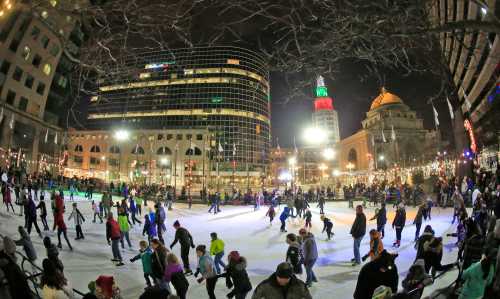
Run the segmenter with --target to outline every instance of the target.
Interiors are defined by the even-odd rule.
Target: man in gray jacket
[[[350,233],[354,240],[353,250],[354,252],[354,258],[350,261],[352,261],[354,266],[361,264],[361,259],[359,250],[361,242],[363,238],[366,233],[366,217],[363,212],[363,208],[360,204],[356,208],[356,217],[354,222],[351,228]]]
[[[305,284],[293,274],[292,266],[288,262],[284,262],[279,264],[275,272],[270,277],[259,284],[255,290],[252,299],[313,299]]]
[[[299,229],[299,234],[302,239],[302,249],[304,260],[304,264],[306,271],[306,283],[307,287],[311,287],[312,282],[317,282],[316,276],[313,271],[313,267],[318,257],[318,253],[317,246],[315,240],[314,235],[303,228]]]

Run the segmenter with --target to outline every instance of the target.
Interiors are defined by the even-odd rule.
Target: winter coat
[[[183,272],[183,268],[182,265],[178,264],[167,264],[164,275],[164,280],[168,282],[170,282],[173,274],[177,272]]]
[[[126,214],[121,214],[119,215],[118,216],[118,221],[121,233],[122,232],[127,232],[131,229],[130,228]]]
[[[147,246],[146,250],[145,250],[131,259],[131,263],[139,259],[141,259],[142,264],[143,268],[143,272],[146,274],[152,274],[152,256],[153,252],[151,248]]]
[[[40,201],[37,207],[35,208],[40,209],[40,216],[43,217],[47,216],[47,213],[45,201]]]
[[[154,218],[151,221],[151,214],[147,215],[145,215],[145,219],[143,231],[143,235],[147,233],[150,237],[156,237],[157,235],[157,227],[158,226],[154,225]],[[154,217],[154,213],[153,216]]]
[[[294,273],[297,274],[302,274],[302,259],[303,261],[302,253],[300,248],[300,244],[297,242],[291,242],[289,246],[286,255],[286,262],[290,263],[292,265]]]
[[[227,267],[226,272],[218,276],[226,278],[226,286],[229,288],[233,287],[233,290],[227,296],[234,295],[240,293],[245,293],[251,291],[252,287],[248,274],[246,270],[247,263],[245,257],[240,257],[239,262],[235,263],[229,263]]]
[[[413,223],[414,224],[422,224],[423,218],[423,216],[424,208],[421,206],[419,207],[414,220]]]
[[[256,288],[254,293],[251,299],[312,299],[312,297],[304,282],[300,280],[293,275],[290,280],[287,286],[283,287],[278,284],[277,281],[276,274],[272,274],[269,278],[260,283]]]
[[[472,264],[477,262],[481,259],[484,245],[484,238],[480,235],[476,234],[465,240],[464,244],[463,263],[463,269],[465,270]]]
[[[377,214],[376,221],[377,221],[377,225],[385,225],[387,223],[387,219],[386,210],[384,206],[383,208],[381,208]]]
[[[326,228],[327,229],[331,230],[333,228],[333,224],[329,218],[324,218],[323,220],[323,224],[324,224],[322,232],[325,232]]]
[[[45,285],[42,289],[42,298],[45,299],[72,299],[74,298],[73,289],[67,285],[65,286],[61,289],[52,288],[47,285]]]
[[[106,237],[109,243],[109,240],[117,240],[121,238],[120,234],[120,230],[119,225],[114,219],[108,219],[108,221],[106,223]]]
[[[462,275],[464,282],[460,295],[459,299],[478,299],[483,298],[484,291],[487,285],[491,283],[493,279],[495,268],[493,264],[490,265],[490,270],[488,275],[486,279],[483,279],[483,271],[481,266],[481,262],[476,262],[464,271]]]
[[[28,285],[28,281],[25,275],[21,269],[13,259],[3,250],[0,253],[0,269],[4,274],[5,279],[7,282],[7,287],[10,293],[12,298],[26,298],[28,299],[33,298]]]
[[[27,205],[28,208],[26,212],[29,218],[35,220],[37,216],[36,211],[36,206],[33,200],[30,198]]]
[[[185,294],[187,291],[189,287],[189,283],[184,275],[182,266],[179,264],[170,264],[166,266],[165,277],[165,281],[170,282],[171,282],[175,289],[177,294]]]
[[[415,245],[416,250],[417,248],[416,258],[414,259],[424,259],[424,244],[429,241],[433,239],[434,236],[435,235],[429,232],[424,232],[419,238],[416,244]]]
[[[418,288],[425,283],[431,283],[430,277],[425,271],[424,267],[420,264],[415,264],[410,267],[420,267],[422,268],[420,273],[416,275],[410,276],[413,275],[409,272],[406,278],[402,281],[402,285],[405,293],[408,295],[407,299],[420,299],[422,295],[423,291],[423,286],[418,290],[414,291],[414,290]],[[411,291],[413,291],[411,294],[408,294]]]
[[[380,272],[381,264],[380,266],[381,259],[376,259],[371,261],[364,265],[359,273],[354,295],[353,294],[354,299],[367,299],[372,298],[373,293],[376,288],[382,285],[390,287],[395,294],[398,286],[398,274],[396,265],[394,264],[391,269],[384,272]]]
[[[33,262],[37,259],[37,256],[36,251],[30,238],[30,237],[24,229],[23,228],[20,232],[22,238],[14,242],[18,246],[23,246],[23,250],[24,250],[28,259]]]
[[[354,222],[351,228],[350,233],[351,234],[353,238],[358,238],[363,237],[366,233],[366,216],[362,213],[358,214],[356,214],[356,217]]]
[[[54,215],[54,220],[55,224],[58,228],[62,230],[66,230],[67,229],[66,225],[64,221],[64,217],[62,212],[59,212]]]
[[[290,209],[288,207],[284,207],[284,208],[281,214],[280,215],[280,221],[284,221],[289,217],[289,213]]]
[[[399,208],[396,213],[395,217],[393,221],[392,226],[398,228],[402,228],[405,226],[406,218],[406,212],[404,209],[400,208]]]
[[[210,256],[206,254],[199,257],[198,264],[198,268],[200,269],[200,273],[205,279],[215,277],[216,275],[214,271],[214,262]]]
[[[378,232],[376,232],[376,236],[370,240],[370,248],[369,255],[371,260],[373,260],[377,258],[384,249],[384,246],[382,241],[380,238],[380,233]]]
[[[210,254],[212,255],[216,255],[220,253],[224,252],[224,244],[223,240],[219,239],[217,239],[211,241],[210,250]]]
[[[151,258],[152,262],[152,272],[153,276],[159,279],[163,278],[165,273],[166,265],[166,257],[168,252],[166,248],[164,247],[160,247],[155,250],[154,251]]]
[[[304,258],[304,264],[307,264],[306,265],[310,262],[315,261],[318,257],[318,252],[317,247],[314,236],[312,233],[308,233],[304,238],[302,244],[302,251]]]
[[[180,227],[176,229],[174,240],[170,247],[172,248],[178,241],[182,247],[190,247],[188,246],[194,247],[193,239],[190,233],[187,229],[183,227]]]
[[[497,256],[498,250],[500,246],[500,219],[496,221],[495,229],[487,235],[483,253],[492,259],[492,263],[495,264],[497,260]]]
[[[73,209],[68,219],[68,220],[72,220],[70,219],[74,218],[74,222],[75,226],[82,225],[85,220],[83,216],[80,211],[76,208],[74,209]]]

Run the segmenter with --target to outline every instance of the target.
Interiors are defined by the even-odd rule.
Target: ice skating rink
[[[193,234],[195,244],[205,244],[209,246],[211,232],[216,232],[226,245],[224,258],[227,262],[227,254],[233,250],[238,250],[248,261],[247,269],[254,287],[273,272],[278,264],[285,259],[287,247],[285,240],[286,233],[279,233],[279,209],[271,227],[265,214],[268,208],[264,205],[260,210],[254,211],[253,206],[221,206],[222,212],[216,215],[207,213],[208,207],[200,204],[194,205],[190,211],[185,204],[176,203],[173,210],[167,212],[165,240],[168,247],[173,239],[174,231],[172,224],[176,219]],[[105,224],[92,223],[91,202],[80,198],[77,202],[80,210],[86,218],[83,228],[85,240],[75,241],[75,230],[73,220],[67,221],[71,208],[71,203],[67,202],[65,216],[68,232],[74,251],[69,251],[64,241],[60,257],[65,266],[65,275],[74,288],[87,292],[87,284],[102,274],[115,276],[124,298],[137,298],[142,292],[145,285],[140,260],[130,264],[129,259],[138,253],[138,242],[143,239],[141,225],[136,225],[131,231],[132,250],[125,245],[122,255],[126,266],[116,267],[111,261],[111,247],[107,245],[105,234]],[[358,274],[361,266],[352,267],[349,260],[353,257],[352,240],[349,231],[355,214],[354,210],[347,207],[347,202],[328,202],[325,207],[326,216],[333,220],[335,234],[332,241],[326,241],[326,233],[321,235],[322,225],[316,203],[312,204],[313,221],[312,232],[316,237],[319,253],[319,257],[314,270],[319,281],[312,286],[311,291],[313,298],[352,298]],[[412,223],[417,209],[407,206],[407,218],[400,249],[391,248],[396,234],[391,227],[394,211],[391,205],[387,205],[388,221],[383,242],[386,249],[399,254],[396,263],[398,267],[400,285],[413,261],[416,253],[413,242],[415,229]],[[433,226],[437,236],[443,236],[444,251],[443,264],[455,262],[457,253],[456,238],[446,237],[447,233],[455,232],[457,226],[451,224],[452,209],[433,208],[431,221],[424,222],[421,232],[428,223]],[[18,239],[17,226],[24,224],[24,218],[7,212],[5,206],[0,204],[0,233]],[[187,298],[207,298],[204,284],[198,284],[192,276],[188,278],[190,285]],[[432,290],[446,286],[456,278],[457,273],[454,269],[437,280],[433,285],[426,288],[425,294],[429,294]],[[41,239],[32,231],[31,236],[39,257],[36,263],[40,265],[46,254]],[[297,233],[304,224],[304,220],[296,218],[287,221],[287,231]],[[222,278],[217,284],[216,292],[217,298],[225,298],[228,291]],[[361,245],[362,256],[368,252],[369,239],[368,232]],[[365,212],[368,220],[373,216],[375,207],[366,207]],[[196,269],[195,253],[193,249],[190,253],[191,268]],[[42,234],[52,237],[53,242],[57,242],[56,232],[49,231]],[[367,232],[376,226],[374,220],[367,223]],[[180,248],[177,244],[172,251],[180,257]],[[51,228],[54,222],[49,210],[48,223]],[[20,210],[16,205],[16,214]],[[305,280],[305,271],[301,278]]]

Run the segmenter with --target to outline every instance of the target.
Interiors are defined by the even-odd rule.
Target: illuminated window
[[[90,100],[92,102],[97,102],[98,98],[98,96],[92,96]]]
[[[30,58],[31,50],[28,46],[25,46],[23,49],[22,55],[24,59],[24,60],[28,60]]]
[[[31,33],[31,37],[35,40],[37,40],[39,36],[41,31],[40,30],[37,26],[34,26],[32,29]]]
[[[79,145],[77,144],[74,149],[75,152],[83,152],[83,148],[82,145]]]
[[[48,12],[47,11],[43,11],[41,14],[42,18],[47,19],[48,17]]]
[[[239,65],[240,61],[237,59],[227,59],[227,64]]]
[[[46,63],[43,68],[43,72],[47,75],[50,75],[51,71],[51,65],[47,63]]]
[[[194,72],[193,69],[184,69],[184,75],[193,75]]]
[[[132,150],[131,154],[140,155],[144,155],[145,153],[144,149],[140,146],[137,146]]]
[[[62,29],[60,29],[59,32],[60,35],[64,35],[64,30]]]
[[[97,145],[95,145],[91,147],[90,152],[93,153],[99,153],[100,151],[100,147]]]
[[[120,148],[118,146],[114,145],[110,147],[109,152],[113,154],[119,154],[120,152]]]
[[[140,79],[150,78],[151,76],[151,74],[149,73],[141,73],[139,76]]]

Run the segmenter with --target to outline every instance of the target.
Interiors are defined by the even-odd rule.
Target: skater
[[[120,227],[117,221],[113,217],[113,212],[108,212],[108,216],[106,224],[106,238],[108,243],[112,248],[113,257],[112,262],[118,262],[115,266],[123,266],[122,258],[119,247],[119,243],[121,239]]]
[[[271,299],[284,299],[288,298],[313,299],[308,289],[304,283],[294,275],[290,264],[286,262],[278,264],[276,271],[270,277],[263,281],[257,286],[251,299],[273,298]]]
[[[68,284],[67,280],[62,273],[57,268],[49,259],[43,259],[42,265],[43,271],[40,280],[40,289],[42,287],[41,298],[74,298],[72,288]]]
[[[268,211],[266,212],[266,216],[270,217],[269,218],[270,227],[271,225],[272,227],[272,222],[275,216],[275,210],[273,205],[271,204],[269,207]]]
[[[77,207],[77,203],[76,202],[72,204],[73,209],[68,219],[68,221],[74,218],[74,220],[76,231],[76,236],[75,240],[85,239],[84,238],[83,232],[81,226],[85,220],[85,219]]]
[[[350,233],[352,236],[354,241],[353,245],[354,257],[351,261],[352,261],[354,266],[361,264],[360,247],[361,242],[363,238],[366,233],[366,216],[364,215],[362,206],[358,205],[356,208],[356,217],[354,222],[351,228]]]
[[[41,221],[44,227],[44,231],[49,231],[50,229],[49,227],[46,219],[47,215],[47,211],[44,199],[45,198],[41,197],[40,201],[36,209],[40,209],[40,215]]]
[[[214,258],[214,263],[216,270],[217,274],[221,274],[219,264],[223,269],[227,267],[226,266],[222,260],[222,259],[224,255],[224,248],[225,244],[224,244],[223,240],[219,239],[217,235],[217,233],[213,232],[210,235],[211,239],[210,250],[210,255],[215,257]]]
[[[151,280],[152,279],[154,279],[152,275],[152,251],[147,242],[143,240],[142,239],[139,243],[139,254],[132,258],[130,261],[132,263],[139,259],[141,259],[142,264],[143,268],[144,277],[146,282],[146,286],[148,287],[152,287]]]
[[[286,241],[286,242],[289,246],[287,250],[286,257],[286,262],[290,263],[292,265],[294,274],[302,274],[302,263],[303,259],[300,245],[295,234],[291,233],[287,234]]]
[[[212,209],[214,209],[214,215],[217,214],[217,202],[218,192],[217,192],[213,194],[214,195],[210,197],[210,201],[211,205],[208,211],[208,213],[211,213]]]
[[[201,283],[206,279],[206,287],[208,295],[210,299],[217,299],[214,292],[217,280],[217,277],[214,271],[214,263],[206,250],[206,245],[198,245],[196,248],[196,253],[198,257],[198,268],[194,276],[197,277],[198,273],[202,276],[196,282]]]
[[[173,226],[176,231],[174,240],[170,246],[170,250],[174,247],[177,242],[179,242],[181,247],[181,258],[183,262],[184,270],[185,274],[188,275],[192,274],[192,271],[190,267],[189,259],[189,255],[190,247],[195,248],[194,242],[192,237],[189,231],[185,228],[181,226],[178,220],[176,220],[173,225]]]
[[[437,271],[446,271],[454,267],[456,263],[452,263],[444,265],[441,264],[443,253],[443,246],[441,237],[433,237],[432,239],[425,242],[423,246],[424,253],[425,271],[427,273],[432,269],[431,273],[434,280]]]
[[[322,233],[327,232],[327,240],[331,240],[331,236],[333,235],[332,231],[333,225],[332,221],[328,218],[327,218],[323,215],[321,215],[321,219],[323,222],[323,228]]]
[[[417,211],[413,224],[415,224],[416,228],[414,242],[418,241],[420,235],[420,231],[423,219],[423,215],[425,210],[425,205],[420,205]]]
[[[245,299],[248,293],[252,290],[252,286],[246,270],[247,263],[245,258],[241,256],[237,251],[232,251],[228,256],[228,265],[225,273],[218,275],[218,278],[225,277],[226,279],[226,287],[234,289],[225,296],[228,298]]]
[[[101,225],[103,223],[102,216],[101,218],[101,213],[100,204],[96,204],[93,199],[92,201],[93,219],[93,221],[91,222],[95,223],[96,221],[96,217],[98,217],[100,221]]]
[[[400,247],[401,239],[402,232],[404,228],[406,219],[406,212],[404,206],[401,202],[398,206],[395,217],[393,221],[392,226],[396,231],[396,240],[393,244],[393,247]]]
[[[371,298],[376,288],[380,286],[387,286],[391,288],[393,293],[396,293],[398,285],[398,272],[397,267],[394,261],[397,256],[389,253],[385,250],[380,255],[380,257],[364,265],[359,273],[355,290],[353,297],[356,299],[364,299]]]
[[[18,246],[22,246],[28,260],[33,263],[36,261],[37,257],[36,251],[31,240],[29,235],[28,234],[22,226],[18,226],[18,231],[20,235],[20,239],[14,242]]]
[[[152,239],[151,245],[154,251],[152,257],[152,271],[154,279],[155,285],[157,287],[168,290],[170,293],[170,288],[168,284],[165,280],[166,258],[169,252],[167,248],[157,239]]]
[[[372,261],[379,257],[381,253],[384,249],[384,247],[380,237],[380,233],[377,230],[373,229],[369,231],[370,239],[370,250],[364,257],[363,255],[362,261],[365,261],[369,256],[371,261]]]
[[[76,193],[76,189],[74,185],[75,184],[71,184],[69,189],[70,195],[69,199],[71,200],[69,201],[74,201],[74,193]]]
[[[148,241],[150,244],[152,240],[157,237],[157,229],[155,224],[154,223],[154,213],[150,212],[152,213],[146,213],[144,216],[144,226],[142,234],[144,236],[146,233],[148,236]]]
[[[309,231],[312,227],[311,221],[312,219],[312,214],[310,210],[308,209],[306,209],[304,213],[305,223],[305,228],[309,228]]]
[[[135,201],[136,209],[138,215],[142,216],[142,208],[144,201],[140,193],[137,193],[135,197],[134,196]]]
[[[425,213],[424,219],[425,219],[429,218],[427,219],[431,220],[431,214],[432,208],[434,203],[432,198],[429,195],[426,202],[427,206]]]
[[[31,195],[29,195],[27,208],[25,208],[25,214],[27,217],[27,231],[30,235],[33,224],[40,238],[43,238],[39,227],[36,220],[37,216],[36,210],[36,206],[33,200],[32,199]]]
[[[108,218],[108,214],[111,212],[111,208],[113,205],[112,195],[109,192],[105,191],[102,196],[101,202],[102,202],[103,207],[104,211],[104,215],[106,218],[106,219]]]
[[[383,202],[380,209],[376,209],[376,212],[374,216],[369,220],[373,220],[376,219],[377,225],[377,231],[381,233],[381,238],[383,239],[385,235],[385,226],[387,222],[386,210],[386,206],[384,202]]]
[[[142,222],[136,218],[137,210],[137,208],[135,200],[131,195],[129,198],[129,209],[131,213],[132,223],[134,226],[136,222],[140,224],[142,224]]]
[[[9,209],[9,205],[11,208],[13,213],[15,214],[15,212],[12,203],[11,196],[11,192],[10,188],[7,183],[4,182],[2,185],[2,189],[1,189],[3,201],[6,206],[7,210],[8,213]]]
[[[432,284],[432,280],[429,276],[425,271],[424,266],[424,261],[418,258],[410,268],[406,277],[402,282],[402,285],[405,293],[409,295],[408,299],[421,299],[423,292],[425,286]]]
[[[324,210],[325,200],[324,196],[320,196],[319,199],[317,207],[321,208],[320,209],[320,214],[324,214]]]
[[[165,222],[166,218],[166,213],[164,208],[161,202],[159,202],[159,203],[155,205],[156,210],[155,219],[157,227],[158,240],[164,244],[163,234],[166,230]]]
[[[62,233],[65,239],[70,250],[72,251],[73,249],[67,236],[67,227],[64,221],[63,212],[64,211],[58,211],[55,216],[54,223],[54,224],[57,228],[58,243],[57,247],[62,250],[61,235]]]
[[[318,252],[315,239],[313,233],[308,232],[303,228],[299,230],[299,234],[302,240],[302,251],[304,260],[304,264],[306,271],[306,286],[311,287],[313,282],[318,282],[313,270],[314,265],[318,257]]]
[[[47,257],[50,261],[55,264],[57,268],[62,274],[64,271],[64,267],[62,262],[58,257],[59,252],[57,247],[53,244],[52,245],[50,237],[46,236],[43,240],[44,248],[45,246],[46,250]]]
[[[495,265],[491,261],[490,257],[486,257],[481,260],[473,264],[467,269],[463,273],[461,278],[464,280],[464,284],[460,293],[459,299],[479,298],[483,298],[484,293],[487,286],[490,285],[494,278],[495,274]]]
[[[432,240],[434,237],[434,232],[431,226],[430,225],[426,225],[424,229],[424,231],[415,244],[414,248],[416,249],[416,256],[415,260],[419,259],[423,259],[425,258],[424,245],[426,242]]]
[[[289,216],[289,209],[288,207],[284,207],[283,211],[280,216],[281,225],[280,230],[282,232],[287,232],[286,229],[286,224],[285,222],[286,220]]]
[[[189,283],[183,273],[183,269],[179,262],[179,261],[176,255],[170,252],[167,256],[167,262],[164,279],[167,283],[171,282],[174,287],[176,291],[177,296],[181,299],[185,299],[189,287]]]
[[[124,209],[120,207],[119,209],[118,220],[120,232],[120,241],[122,249],[124,249],[124,240],[125,238],[127,242],[130,249],[132,246],[129,235],[130,228],[126,213],[125,213]]]

